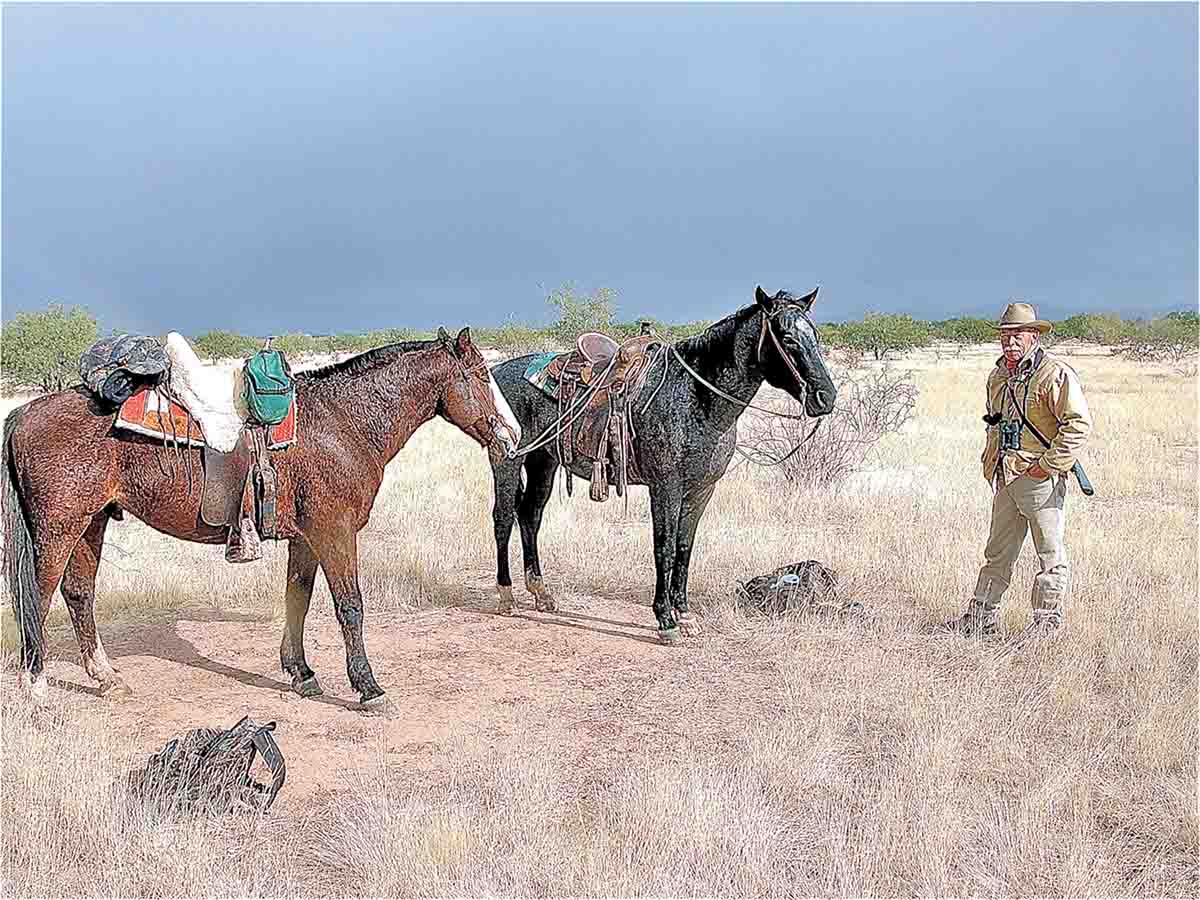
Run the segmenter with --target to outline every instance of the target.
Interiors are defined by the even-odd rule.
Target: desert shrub
[[[325,352],[326,342],[311,335],[297,332],[291,332],[275,337],[272,341],[271,348],[279,350],[288,356],[295,356]]]
[[[557,311],[559,317],[550,330],[557,340],[567,346],[573,344],[580,333],[588,331],[611,332],[614,324],[616,292],[609,288],[600,288],[589,295],[579,294],[571,284],[565,284],[552,292],[547,298],[547,303]]]
[[[1170,362],[1178,366],[1184,363],[1200,349],[1200,316],[1192,313],[1172,313],[1164,317],[1132,325],[1128,333],[1114,346],[1114,352],[1136,361]]]
[[[997,331],[993,322],[975,317],[959,317],[931,324],[930,333],[933,338],[951,343],[959,354],[966,346],[994,342],[997,337]]]
[[[1074,315],[1056,323],[1053,334],[1060,339],[1073,338],[1089,343],[1108,345],[1116,345],[1130,337],[1134,329],[1133,324],[1122,320],[1118,315],[1087,313]]]
[[[884,435],[898,431],[913,417],[919,392],[909,372],[899,373],[886,366],[878,370],[858,373],[843,372],[835,376],[838,393],[834,411],[819,421],[810,418],[788,419],[771,416],[747,417],[739,428],[738,451],[750,462],[771,466],[785,480],[803,485],[836,488],[863,465],[877,443]],[[790,402],[786,412],[799,413],[800,405]],[[799,444],[799,450],[787,456]]]
[[[479,328],[471,330],[478,346],[491,348],[513,356],[534,352],[542,352],[553,348],[557,341],[547,330],[517,321],[514,316],[510,316],[500,326],[493,328]]]
[[[61,390],[79,381],[79,358],[98,338],[96,319],[82,307],[67,309],[61,304],[50,304],[44,312],[18,312],[3,328],[0,350],[0,366],[5,382],[15,385],[37,386],[44,391]]]
[[[841,327],[843,345],[871,353],[876,360],[884,360],[890,352],[900,354],[928,345],[930,341],[930,330],[926,323],[920,322],[905,314],[882,314],[868,313],[861,322],[847,323]]]
[[[223,330],[211,330],[200,335],[191,342],[198,355],[214,361],[225,358],[237,358],[251,355],[261,346],[261,342],[254,338]]]

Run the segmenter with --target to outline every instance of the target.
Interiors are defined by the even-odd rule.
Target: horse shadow
[[[558,597],[559,608],[552,612],[535,611],[533,601],[527,598],[520,598],[516,609],[511,618],[537,624],[546,624],[586,631],[601,635],[659,646],[661,642],[652,634],[657,631],[653,626],[637,623],[604,618],[562,608],[562,595]],[[464,590],[459,587],[459,593],[467,595],[452,602],[438,605],[444,608],[452,608],[488,616],[498,616],[496,610],[497,600],[491,588],[471,587]],[[630,632],[649,632],[649,634]],[[625,631],[613,629],[630,629]]]
[[[229,678],[254,689],[292,694],[291,684],[274,677],[250,671],[212,659],[202,654],[194,644],[179,635],[177,627],[180,622],[215,623],[247,623],[262,624],[264,620],[261,616],[220,609],[184,610],[177,615],[155,621],[124,624],[114,623],[105,628],[104,643],[107,654],[113,661],[132,656],[150,656]],[[63,658],[77,658],[78,647],[70,628],[48,640],[50,652]],[[100,687],[50,678],[50,685],[66,691],[100,697]],[[358,708],[358,701],[323,694],[307,699],[344,709]]]

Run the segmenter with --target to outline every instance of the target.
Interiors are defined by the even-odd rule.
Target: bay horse
[[[318,696],[322,690],[304,655],[304,628],[318,565],[325,574],[345,644],[348,676],[366,711],[386,709],[386,699],[373,674],[362,639],[363,605],[359,584],[357,534],[366,525],[387,466],[420,425],[440,415],[485,447],[494,462],[516,450],[521,430],[490,375],[485,361],[465,327],[453,341],[442,328],[436,340],[401,342],[377,348],[325,368],[296,374],[297,442],[270,454],[277,473],[277,532],[288,544],[285,624],[280,650],[281,667],[300,696]],[[185,483],[183,471],[201,472],[201,448],[165,445],[163,440],[113,430],[113,410],[81,387],[36,398],[8,414],[3,430],[3,504],[5,569],[22,638],[22,681],[35,703],[44,704],[48,692],[44,669],[45,623],[54,589],[59,583],[78,639],[84,670],[107,692],[130,693],[105,654],[94,620],[95,584],[107,523],[124,510],[160,532],[191,543],[222,544],[227,530],[206,525],[200,517],[201,488]],[[183,453],[182,465],[168,466],[162,455]]]
[[[696,531],[717,483],[726,470],[735,450],[737,420],[765,381],[803,403],[806,416],[821,417],[833,411],[837,391],[821,356],[817,332],[809,314],[818,290],[797,298],[783,290],[770,297],[758,286],[754,303],[717,322],[699,335],[676,343],[651,367],[639,397],[628,398],[634,428],[637,483],[648,486],[653,526],[656,581],[653,604],[661,642],[672,643],[702,630],[688,606],[688,575]],[[544,583],[537,543],[543,515],[560,464],[555,440],[545,447],[504,460],[493,459],[495,528],[499,612],[511,614],[513,603],[508,553],[514,518],[519,521],[526,585],[539,611],[554,611],[556,602]],[[557,402],[524,377],[534,355],[506,361],[491,370],[527,437],[552,432],[560,411]],[[582,478],[590,478],[589,464],[577,454],[570,471]]]

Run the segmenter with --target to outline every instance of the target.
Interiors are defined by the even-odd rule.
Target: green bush
[[[614,323],[616,292],[608,288],[600,288],[590,295],[578,295],[572,285],[566,284],[551,293],[547,298],[547,303],[558,311],[558,319],[551,328],[551,334],[565,346],[572,346],[579,334],[589,331],[608,333],[612,331]]]
[[[326,352],[327,343],[318,338],[302,333],[287,333],[274,338],[271,345],[273,349],[277,349],[289,357]]]
[[[885,359],[888,353],[903,353],[930,344],[930,332],[927,323],[917,321],[907,314],[883,314],[867,313],[862,322],[846,323],[842,328],[842,339],[845,346],[851,349],[871,353],[877,361]]]
[[[223,330],[211,330],[200,335],[191,341],[198,355],[208,358],[214,362],[224,358],[239,358],[249,356],[261,347],[262,342],[254,338]]]
[[[79,358],[99,338],[96,319],[82,307],[72,307],[69,311],[61,304],[50,304],[44,312],[16,314],[3,328],[0,350],[0,367],[5,381],[15,385],[38,386],[44,391],[60,390],[79,382]]]
[[[997,340],[998,332],[993,322],[975,317],[959,317],[932,324],[930,329],[932,337],[961,345],[967,345],[983,343],[993,343]]]
[[[1133,334],[1134,328],[1132,323],[1124,321],[1116,315],[1087,313],[1072,316],[1055,324],[1054,333],[1061,339],[1074,338],[1085,342],[1106,345],[1119,345]]]
[[[1200,350],[1200,317],[1186,313],[1172,313],[1165,317],[1145,322],[1139,322],[1130,327],[1130,332],[1115,347],[1115,352],[1132,359],[1147,361],[1168,361],[1178,364]]]
[[[506,354],[519,355],[532,352],[539,352],[551,349],[557,340],[545,330],[516,320],[515,317],[511,317],[496,328],[472,328],[472,335],[477,346],[494,349]]]

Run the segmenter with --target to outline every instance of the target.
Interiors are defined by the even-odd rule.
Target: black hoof
[[[323,690],[314,674],[308,678],[303,680],[293,679],[292,689],[300,696],[306,698],[323,695]]]

